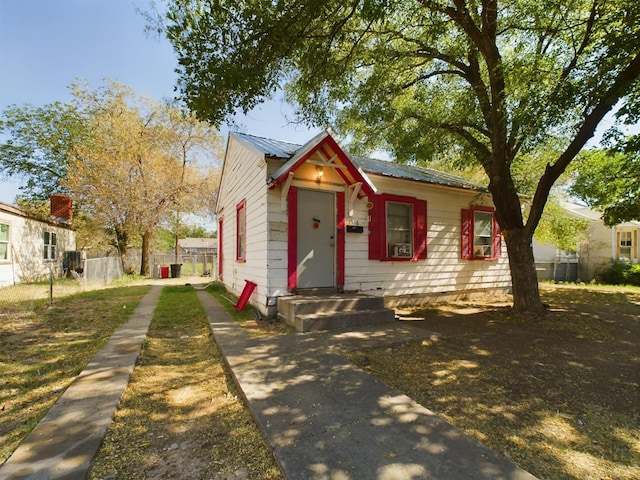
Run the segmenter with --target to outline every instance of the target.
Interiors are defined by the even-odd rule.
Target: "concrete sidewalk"
[[[439,479],[444,480],[501,479],[522,480],[535,478],[506,459],[496,454],[414,401],[348,362],[340,353],[351,349],[395,344],[430,336],[427,331],[399,324],[363,327],[350,331],[292,335],[251,340],[217,302],[206,292],[200,291],[198,295],[205,309],[216,341],[254,417],[274,452],[287,478],[294,480],[365,479],[392,480]]]
[[[162,287],[156,285],[144,296],[126,324],[115,332],[107,344],[92,360],[35,428],[0,468],[0,480],[51,480],[55,479],[76,480],[86,479],[92,463],[115,413],[119,401],[128,383],[152,318]]]

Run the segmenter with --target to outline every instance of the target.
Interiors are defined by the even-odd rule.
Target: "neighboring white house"
[[[325,130],[303,146],[236,133],[229,134],[216,208],[218,219],[218,275],[230,291],[240,294],[248,281],[257,284],[249,302],[264,315],[275,315],[277,297],[294,294],[309,289],[328,289],[340,292],[359,292],[384,297],[387,304],[426,302],[428,298],[447,294],[510,289],[511,281],[507,256],[495,217],[491,198],[485,188],[461,178],[434,170],[348,155],[329,132]]]
[[[565,202],[564,207],[568,215],[587,221],[587,228],[582,234],[574,255],[559,250],[553,245],[540,243],[534,240],[534,256],[539,267],[539,278],[543,279],[591,281],[603,270],[611,264],[612,258],[636,263],[640,263],[640,222],[628,222],[611,227],[605,226],[601,218],[601,214],[585,206]],[[565,271],[569,272],[566,279],[562,277]],[[573,266],[576,268],[575,275],[571,275]]]
[[[48,277],[52,271],[57,277],[62,274],[63,253],[67,251],[74,251],[76,247],[75,231],[71,227],[71,200],[67,197],[58,195],[51,198],[52,217],[48,219],[31,216],[22,210],[14,206],[0,202],[0,287],[19,283],[37,281]]]

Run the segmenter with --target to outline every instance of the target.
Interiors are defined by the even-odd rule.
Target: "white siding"
[[[268,199],[269,203],[268,210],[268,238],[269,250],[267,266],[268,266],[268,297],[276,297],[288,294],[287,285],[288,253],[288,212],[281,209],[281,198],[282,188],[277,189],[268,191]]]
[[[361,292],[389,297],[475,291],[489,289],[508,289],[511,283],[506,249],[503,241],[502,257],[496,260],[466,260],[461,258],[461,209],[474,204],[492,205],[490,199],[475,192],[374,175],[371,178],[379,193],[402,195],[427,200],[427,239],[428,259],[416,261],[390,261],[368,260],[368,214],[366,197],[355,200],[353,217],[348,217],[349,205],[345,206],[347,224],[364,226],[364,233],[345,233],[345,290]],[[268,190],[265,179],[284,163],[279,160],[265,159],[263,155],[232,138],[228,145],[218,204],[218,215],[223,218],[223,281],[229,289],[237,294],[241,293],[247,279],[259,284],[251,299],[251,304],[263,313],[271,313],[266,305],[271,298],[287,294],[287,279],[288,215],[281,205],[283,187]],[[319,185],[315,180],[315,167],[304,165],[296,170],[292,186],[338,191],[345,191],[345,185],[339,176],[329,168]],[[236,262],[236,206],[246,199],[247,244],[245,262]]]
[[[9,224],[9,255],[7,260],[0,260],[0,287],[17,283],[37,281],[49,277],[51,267],[57,277],[62,273],[61,269],[63,252],[76,249],[75,232],[67,228],[19,215],[15,215],[4,211],[0,211],[0,223]],[[43,251],[44,243],[43,236],[45,231],[56,233],[56,257],[54,261],[44,259]]]
[[[401,180],[371,176],[379,192],[405,195],[427,200],[428,241],[428,258],[417,262],[368,260],[368,214],[366,197],[355,201],[353,218],[348,216],[348,205],[345,206],[347,224],[364,226],[364,233],[345,233],[345,290],[385,296],[396,296],[510,288],[511,280],[504,241],[502,255],[498,260],[476,261],[461,259],[460,243],[461,209],[466,208],[472,203],[492,205],[488,197],[479,200],[477,192],[471,192]],[[268,259],[269,281],[268,296],[287,295],[287,213],[281,210],[281,187],[268,192],[269,206],[269,254]],[[311,186],[303,180],[294,180],[292,185]],[[324,187],[336,190],[335,186]]]
[[[354,210],[354,217],[350,221],[365,226],[365,234],[347,234],[346,243],[345,289],[383,296],[397,296],[457,292],[499,288],[504,289],[509,288],[511,280],[504,241],[501,259],[482,261],[461,259],[461,208],[468,208],[471,203],[492,205],[488,197],[479,199],[477,193],[397,179],[392,179],[372,175],[371,179],[381,193],[398,194],[427,200],[427,259],[408,262],[368,260],[368,213],[366,209],[366,199],[357,201]]]
[[[252,150],[247,148],[231,137],[228,145],[221,184],[223,184],[218,201],[218,216],[223,219],[223,282],[229,290],[239,295],[245,286],[245,279],[255,282],[258,286],[252,295],[250,303],[263,312],[266,301],[267,269],[267,224],[266,171],[263,156]],[[246,219],[246,262],[236,261],[236,206],[245,199]]]

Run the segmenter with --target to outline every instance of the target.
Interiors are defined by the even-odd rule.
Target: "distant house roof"
[[[486,191],[486,187],[458,176],[439,171],[434,169],[397,163],[348,154],[351,161],[365,172],[379,175],[453,187],[457,188]],[[287,142],[259,137],[242,133],[233,133],[239,140],[252,146],[266,156],[288,160],[292,158],[303,146]]]
[[[602,213],[594,210],[587,206],[581,205],[575,203],[569,202],[563,202],[562,204],[565,209],[570,212],[577,216],[583,217],[589,220],[597,221],[602,219]],[[635,221],[631,220],[633,221],[624,222],[615,226],[619,227],[636,227],[640,226],[640,221]]]
[[[178,239],[178,246],[186,251],[205,250],[215,250],[216,246],[216,238],[187,238],[183,239]]]

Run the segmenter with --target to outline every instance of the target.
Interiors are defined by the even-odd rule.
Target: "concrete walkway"
[[[287,477],[292,480],[330,480],[501,479],[522,480],[535,478],[465,435],[425,408],[346,361],[339,353],[352,349],[396,344],[429,336],[428,332],[399,324],[365,327],[350,331],[292,335],[251,340],[207,291],[198,291],[198,296],[205,310],[216,341],[251,411]],[[134,367],[163,284],[176,284],[160,280],[144,298],[127,324],[115,333],[105,347],[71,385],[41,422],[0,469],[0,480],[22,480],[85,479]]]
[[[294,480],[358,480],[362,479],[393,480],[435,479],[446,480],[501,479],[522,480],[535,478],[503,457],[499,456],[411,399],[386,385],[347,361],[340,353],[352,349],[396,344],[431,336],[426,331],[397,323],[390,325],[370,326],[348,331],[290,335],[263,339],[251,339],[207,292],[201,291],[197,293],[205,309],[216,341],[254,417],[271,447],[287,478]]]
[[[115,332],[107,344],[94,358],[61,396],[52,408],[0,469],[0,480],[51,480],[55,479],[78,480],[86,478],[109,425],[113,418],[119,401],[128,383],[152,318],[162,287],[155,286],[144,296],[126,324]]]

